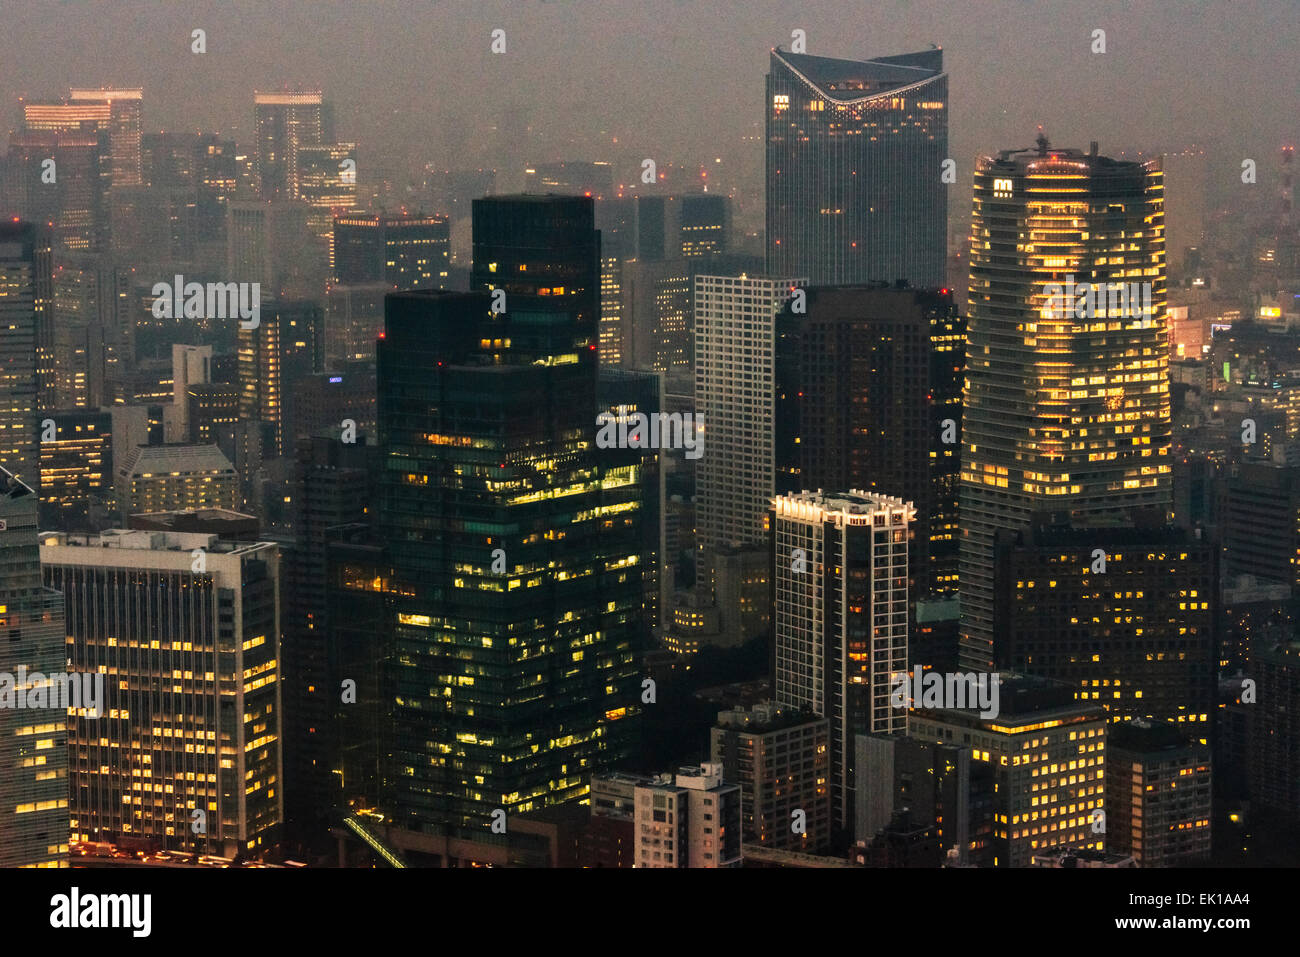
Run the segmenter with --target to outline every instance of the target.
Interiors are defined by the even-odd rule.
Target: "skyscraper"
[[[450,248],[450,222],[447,216],[350,214],[335,219],[333,237],[333,270],[338,282],[349,285],[383,282],[396,291],[449,288]]]
[[[38,428],[41,400],[53,385],[53,362],[50,348],[48,315],[52,292],[52,263],[50,242],[46,230],[30,222],[0,223],[0,464],[33,489],[39,491]]]
[[[1036,149],[1006,151],[979,161],[975,174],[966,378],[963,411],[959,565],[963,667],[988,671],[994,658],[993,539],[998,528],[1024,528],[1033,511],[1066,511],[1079,527],[1118,523],[1135,507],[1171,508],[1171,433],[1161,172],[1159,162],[1124,162],[1075,150],[1053,150],[1041,134]]]
[[[912,601],[957,590],[957,492],[965,330],[948,290],[899,289],[882,286],[812,287],[806,290],[806,311],[798,315],[788,303],[776,320],[776,492],[853,488],[898,496],[916,505],[917,517],[910,552]]]
[[[60,725],[68,728],[74,832],[81,841],[109,840],[122,836],[149,837],[166,847],[213,851],[225,855],[264,852],[276,843],[283,820],[282,708],[280,686],[280,577],[277,545],[269,542],[226,542],[211,534],[116,530],[93,536],[57,534],[44,539],[39,550],[45,583],[67,602],[67,645],[59,651],[80,672],[106,672],[104,718],[77,717]]]
[[[16,695],[25,695],[24,705],[31,700],[28,692],[40,678],[68,672],[63,596],[42,586],[37,521],[37,495],[0,466],[0,636],[0,671],[11,684],[0,712],[0,856],[0,867],[66,867],[70,830],[67,733],[68,715],[67,707],[16,707]]]
[[[939,288],[945,285],[948,197],[941,166],[947,157],[947,81],[940,48],[859,62],[790,52],[773,49],[766,87],[766,211],[767,271],[772,275],[806,274],[815,285],[907,280],[914,286]]]
[[[349,213],[356,205],[357,190],[356,175],[356,143],[331,143],[329,144],[300,146],[297,151],[299,196],[311,209],[307,219],[309,231],[332,253],[333,230],[336,217]]]
[[[299,198],[300,182],[299,147],[318,146],[324,142],[323,119],[323,99],[321,91],[292,91],[288,92],[255,92],[254,99],[256,141],[254,167],[260,186],[260,196],[265,199]]]
[[[830,719],[832,826],[847,831],[853,827],[855,811],[855,735],[907,732],[907,710],[891,707],[892,676],[907,670],[908,600],[908,532],[916,510],[899,498],[854,491],[843,493],[806,492],[775,497],[772,506],[772,576],[774,600],[775,700],[779,706],[801,707]]]
[[[143,89],[71,89],[69,99],[71,104],[104,105],[108,107],[109,157],[109,177],[112,188],[135,186],[143,184],[141,146]]]
[[[642,261],[632,259],[621,262],[619,313],[614,321],[608,322],[602,312],[602,341],[617,343],[608,350],[618,358],[606,360],[602,352],[602,363],[616,361],[625,367],[672,375],[689,375],[694,367],[694,336],[692,294],[692,270],[685,259]]]
[[[381,470],[378,534],[388,542],[394,579],[393,664],[389,681],[395,734],[387,792],[399,822],[418,831],[448,826],[486,833],[492,811],[517,814],[586,795],[590,774],[628,756],[639,691],[637,627],[642,601],[638,527],[639,465],[622,454],[607,466],[594,445],[599,234],[592,227],[592,201],[585,198],[524,196],[481,199],[474,203],[474,293],[396,292],[387,298],[385,331],[378,345]]]
[[[1215,699],[1219,603],[1218,546],[1197,539],[1184,529],[1149,523],[1133,527],[1081,528],[1037,523],[1022,531],[1000,530],[995,547],[995,598],[999,615],[994,659],[999,669],[1046,677],[1074,686],[1078,700],[1099,702],[1112,716],[1147,717],[1178,723],[1197,739],[1207,740]],[[1096,548],[1105,555],[1104,571],[1099,571]]]
[[[292,451],[294,436],[288,432],[294,419],[296,397],[294,385],[300,378],[322,371],[324,360],[324,321],[322,308],[310,302],[278,302],[263,307],[258,326],[249,329],[241,322],[238,335],[240,414],[245,421],[259,421],[267,424],[270,446],[267,450],[267,457],[277,457]]]
[[[729,544],[756,544],[766,541],[766,516],[775,490],[773,429],[775,316],[796,289],[807,281],[800,278],[741,277],[697,276],[695,288],[696,344],[695,400],[697,414],[704,419],[705,442],[697,469],[697,512],[698,544],[701,551]]]

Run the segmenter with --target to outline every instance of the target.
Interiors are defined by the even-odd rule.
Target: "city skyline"
[[[1294,867],[1300,852],[1300,219],[1293,208],[1300,24],[1281,2],[1150,9],[1110,0],[1074,5],[816,0],[796,9],[761,0],[724,10],[681,0],[225,5],[202,0],[126,17],[67,0],[57,12],[9,11],[0,56],[0,399],[0,858],[93,880],[220,868],[308,869],[300,885],[386,868],[890,869],[1000,871],[965,901],[984,909],[1013,898],[1007,870]],[[1061,893],[1060,915],[1093,898]]]

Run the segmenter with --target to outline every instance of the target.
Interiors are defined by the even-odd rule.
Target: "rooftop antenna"
[[[1046,155],[1050,147],[1050,144],[1043,130],[1041,124],[1038,128],[1038,135],[1035,142],[1038,148],[1039,155]]]

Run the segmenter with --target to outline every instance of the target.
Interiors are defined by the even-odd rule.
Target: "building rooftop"
[[[130,453],[121,473],[138,476],[179,472],[202,472],[211,471],[234,472],[234,466],[216,445],[199,445],[184,443],[171,443],[163,445],[138,446]]]
[[[920,52],[860,61],[787,52],[778,47],[772,51],[772,58],[781,62],[803,79],[831,99],[843,102],[875,96],[902,86],[929,79],[942,73],[942,50],[938,48]]]
[[[1148,754],[1158,752],[1174,751],[1190,746],[1191,740],[1185,732],[1173,723],[1140,718],[1127,721],[1121,721],[1110,724],[1107,730],[1107,747]]]
[[[905,509],[909,519],[915,519],[915,509],[913,505],[897,497],[854,489],[847,492],[827,493],[820,489],[816,491],[805,491],[776,496],[773,500],[774,507],[783,514],[792,514],[798,517],[811,517],[814,512],[860,517],[874,514],[881,511]]]
[[[42,532],[39,536],[40,545],[45,548],[112,549],[189,552],[199,548],[212,555],[231,555],[249,553],[276,546],[271,542],[239,542],[223,540],[213,533],[177,532],[150,530],[108,529],[97,533]]]
[[[815,722],[824,722],[826,718],[821,718],[809,711],[788,707],[781,707],[770,701],[755,704],[751,710],[741,707],[718,712],[717,727],[742,730],[750,733],[761,734]]]

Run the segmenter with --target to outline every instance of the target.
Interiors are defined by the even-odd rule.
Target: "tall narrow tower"
[[[854,490],[846,493],[805,492],[774,497],[772,508],[772,592],[774,596],[775,692],[777,704],[805,708],[830,719],[832,826],[849,829],[854,818],[856,778],[854,737],[861,734],[907,732],[908,711],[891,706],[892,677],[907,670],[909,528],[917,515],[913,506],[897,498]]]

